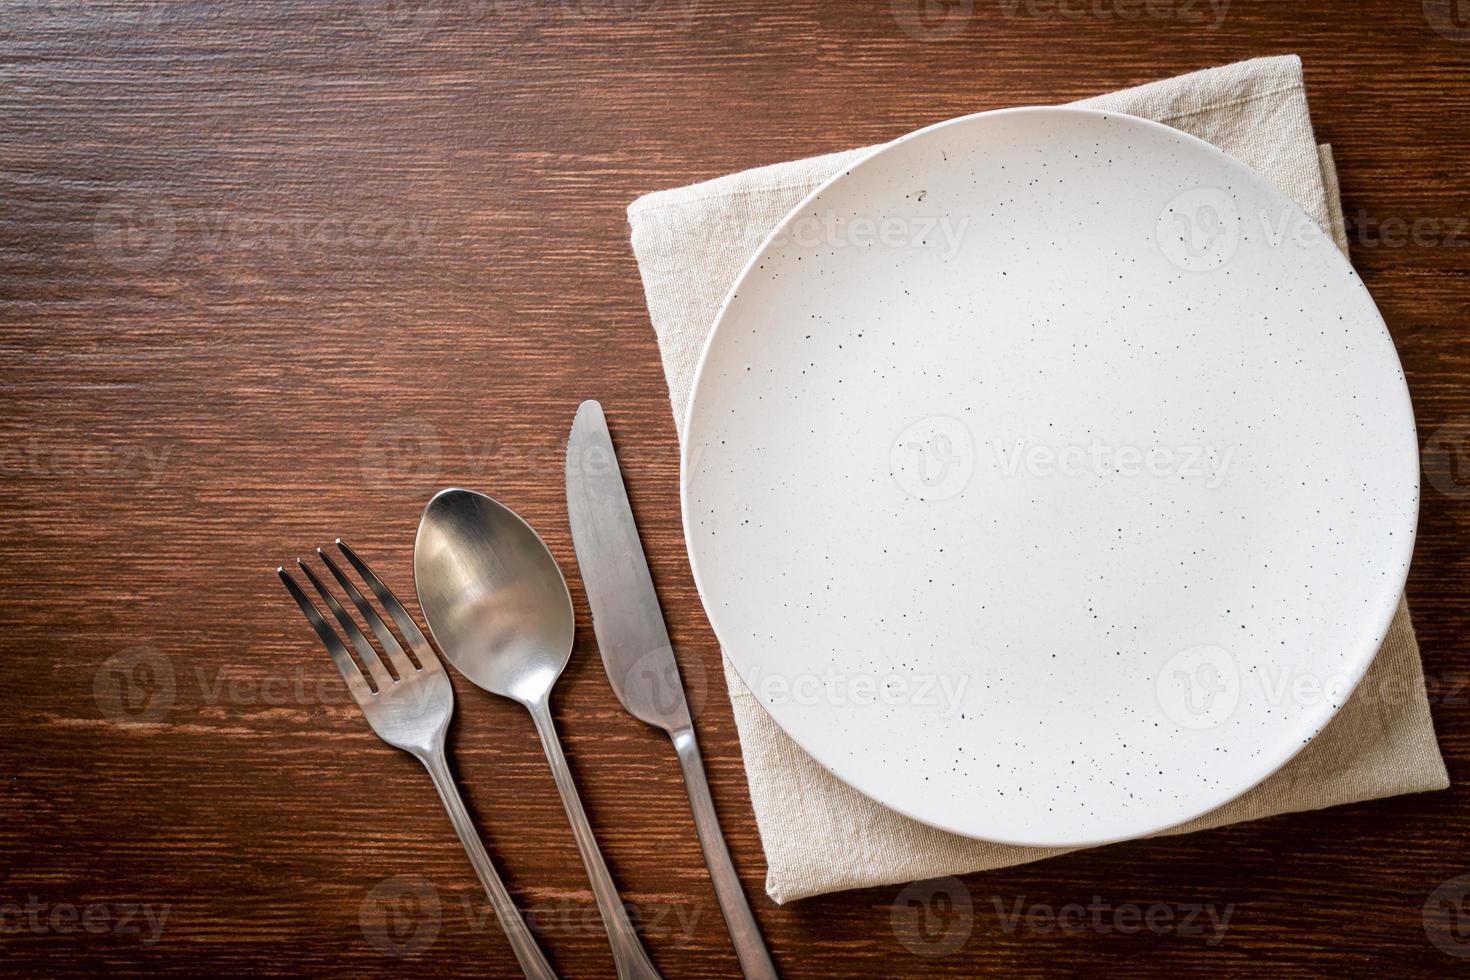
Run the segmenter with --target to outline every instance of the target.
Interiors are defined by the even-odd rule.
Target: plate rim
[[[1119,111],[1076,106],[1014,106],[978,112],[942,120],[873,147],[813,188],[784,215],[749,256],[722,299],[703,342],[681,421],[679,496],[685,549],[701,606],[721,648],[721,656],[728,659],[715,612],[705,600],[705,588],[694,546],[689,502],[692,441],[689,436],[714,343],[736,297],[776,239],[807,209],[808,205],[855,171],[909,142],[941,130],[995,117],[1029,114],[1086,116],[1101,120],[1120,118],[1225,157],[1228,161],[1269,185],[1332,245],[1332,251],[1368,295],[1369,304],[1396,363],[1401,399],[1406,408],[1416,463],[1413,469],[1414,502],[1411,528],[1400,547],[1402,560],[1389,581],[1392,586],[1376,620],[1379,639],[1375,646],[1367,638],[1358,642],[1367,651],[1346,667],[1353,673],[1352,682],[1341,702],[1326,713],[1310,739],[1286,747],[1284,754],[1272,755],[1258,776],[1240,788],[1183,817],[1117,836],[1060,840],[1020,839],[984,836],[911,812],[903,806],[878,798],[831,768],[757,698],[756,703],[786,736],[827,773],[878,805],[925,826],[968,839],[1019,847],[1080,849],[1155,836],[1183,826],[1240,799],[1287,766],[1331,724],[1351,700],[1381,650],[1402,601],[1419,528],[1422,499],[1421,451],[1413,403],[1402,361],[1381,310],[1347,254],[1339,248],[1333,236],[1272,180],[1229,152],[1194,135],[1154,120]],[[734,672],[744,682],[739,666],[731,662]]]

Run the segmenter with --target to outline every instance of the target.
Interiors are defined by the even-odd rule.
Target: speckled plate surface
[[[954,833],[1019,844],[1078,845],[1146,835],[1213,810],[1280,767],[1330,719],[1370,663],[1397,604],[1412,550],[1418,503],[1417,437],[1400,363],[1371,298],[1333,243],[1271,183],[1216,148],[1164,126],[1132,117],[1063,108],[983,113],[925,129],[884,147],[816,191],[768,240],[727,299],[705,351],[687,416],[682,488],[686,536],[701,596],[725,651],[761,703],[806,751],[845,782],[895,810]]]

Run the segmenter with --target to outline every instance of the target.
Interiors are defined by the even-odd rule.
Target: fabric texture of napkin
[[[726,659],[725,675],[745,760],[754,812],[768,863],[767,892],[779,903],[827,892],[959,874],[1028,862],[1065,852],[992,843],[956,836],[900,816],[830,775],[779,728]],[[642,197],[628,208],[632,240],[680,434],[699,356],[721,301],[750,256],[791,209],[822,182],[869,151],[865,148],[760,168]],[[1429,713],[1419,652],[1407,606],[1402,599],[1384,643],[1354,695],[1324,730],[1285,766],[1254,789],[1216,810],[1164,833],[1182,833],[1280,814],[1449,786]],[[1331,151],[1313,136],[1299,57],[1283,56],[1235,63],[1088,99],[1075,105],[1130,114],[1168,124],[1218,146],[1271,179],[1346,250],[1347,242]]]

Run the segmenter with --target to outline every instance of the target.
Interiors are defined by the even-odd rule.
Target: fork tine
[[[425,666],[438,666],[438,660],[425,636],[397,598],[362,559],[339,537],[335,543],[358,573],[368,584],[408,641],[419,661]]]
[[[360,703],[372,698],[374,693],[361,673],[357,665],[339,638],[284,567],[278,566],[277,573],[288,591],[295,600],[321,640],[345,681],[352,696]]]
[[[318,548],[317,553],[369,624],[398,671],[401,677],[412,674],[418,669],[407,656],[398,640],[372,606],[323,549]]]
[[[359,655],[361,662],[366,665],[379,691],[394,682],[396,678],[392,678],[367,638],[331,592],[326,587],[308,565],[298,558],[297,564],[320,595],[345,631]]]

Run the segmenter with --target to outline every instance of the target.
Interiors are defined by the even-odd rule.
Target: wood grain
[[[918,0],[624,0],[248,3],[241,0],[6,0],[0,20],[0,529],[4,680],[0,684],[0,960],[17,975],[77,975],[103,969],[182,975],[512,974],[515,968],[426,777],[370,734],[272,573],[275,564],[344,535],[407,597],[412,534],[422,503],[443,484],[483,487],[524,513],[572,570],[560,477],[561,442],[580,398],[607,404],[676,648],[705,691],[697,722],[729,844],[780,967],[788,977],[964,975],[1445,975],[1467,965],[1431,944],[1422,910],[1433,888],[1470,870],[1470,799],[1463,788],[1104,849],[966,879],[919,922],[895,886],[775,906],[762,893],[763,862],[715,647],[684,561],[673,423],[623,215],[635,195],[763,163],[862,145],[975,109],[1068,100],[1244,57],[1293,51],[1303,55],[1318,135],[1335,146],[1357,264],[1389,322],[1413,390],[1427,471],[1421,537],[1408,588],[1452,780],[1470,777],[1470,548],[1470,293],[1470,30],[1439,0],[1236,0],[1222,11],[1194,2],[936,2],[953,20],[914,21]],[[730,977],[736,972],[667,741],[621,712],[603,678],[576,580],[580,635],[555,705],[570,757],[610,865],[669,977]],[[460,682],[452,758],[488,846],[565,976],[613,975],[584,874],[527,717]],[[1044,929],[1044,918],[1012,919],[1016,905],[1169,908],[1176,923],[1160,930]],[[1176,922],[1193,904],[1231,912],[1220,941]],[[1388,218],[1439,223],[1416,243],[1365,230]]]

